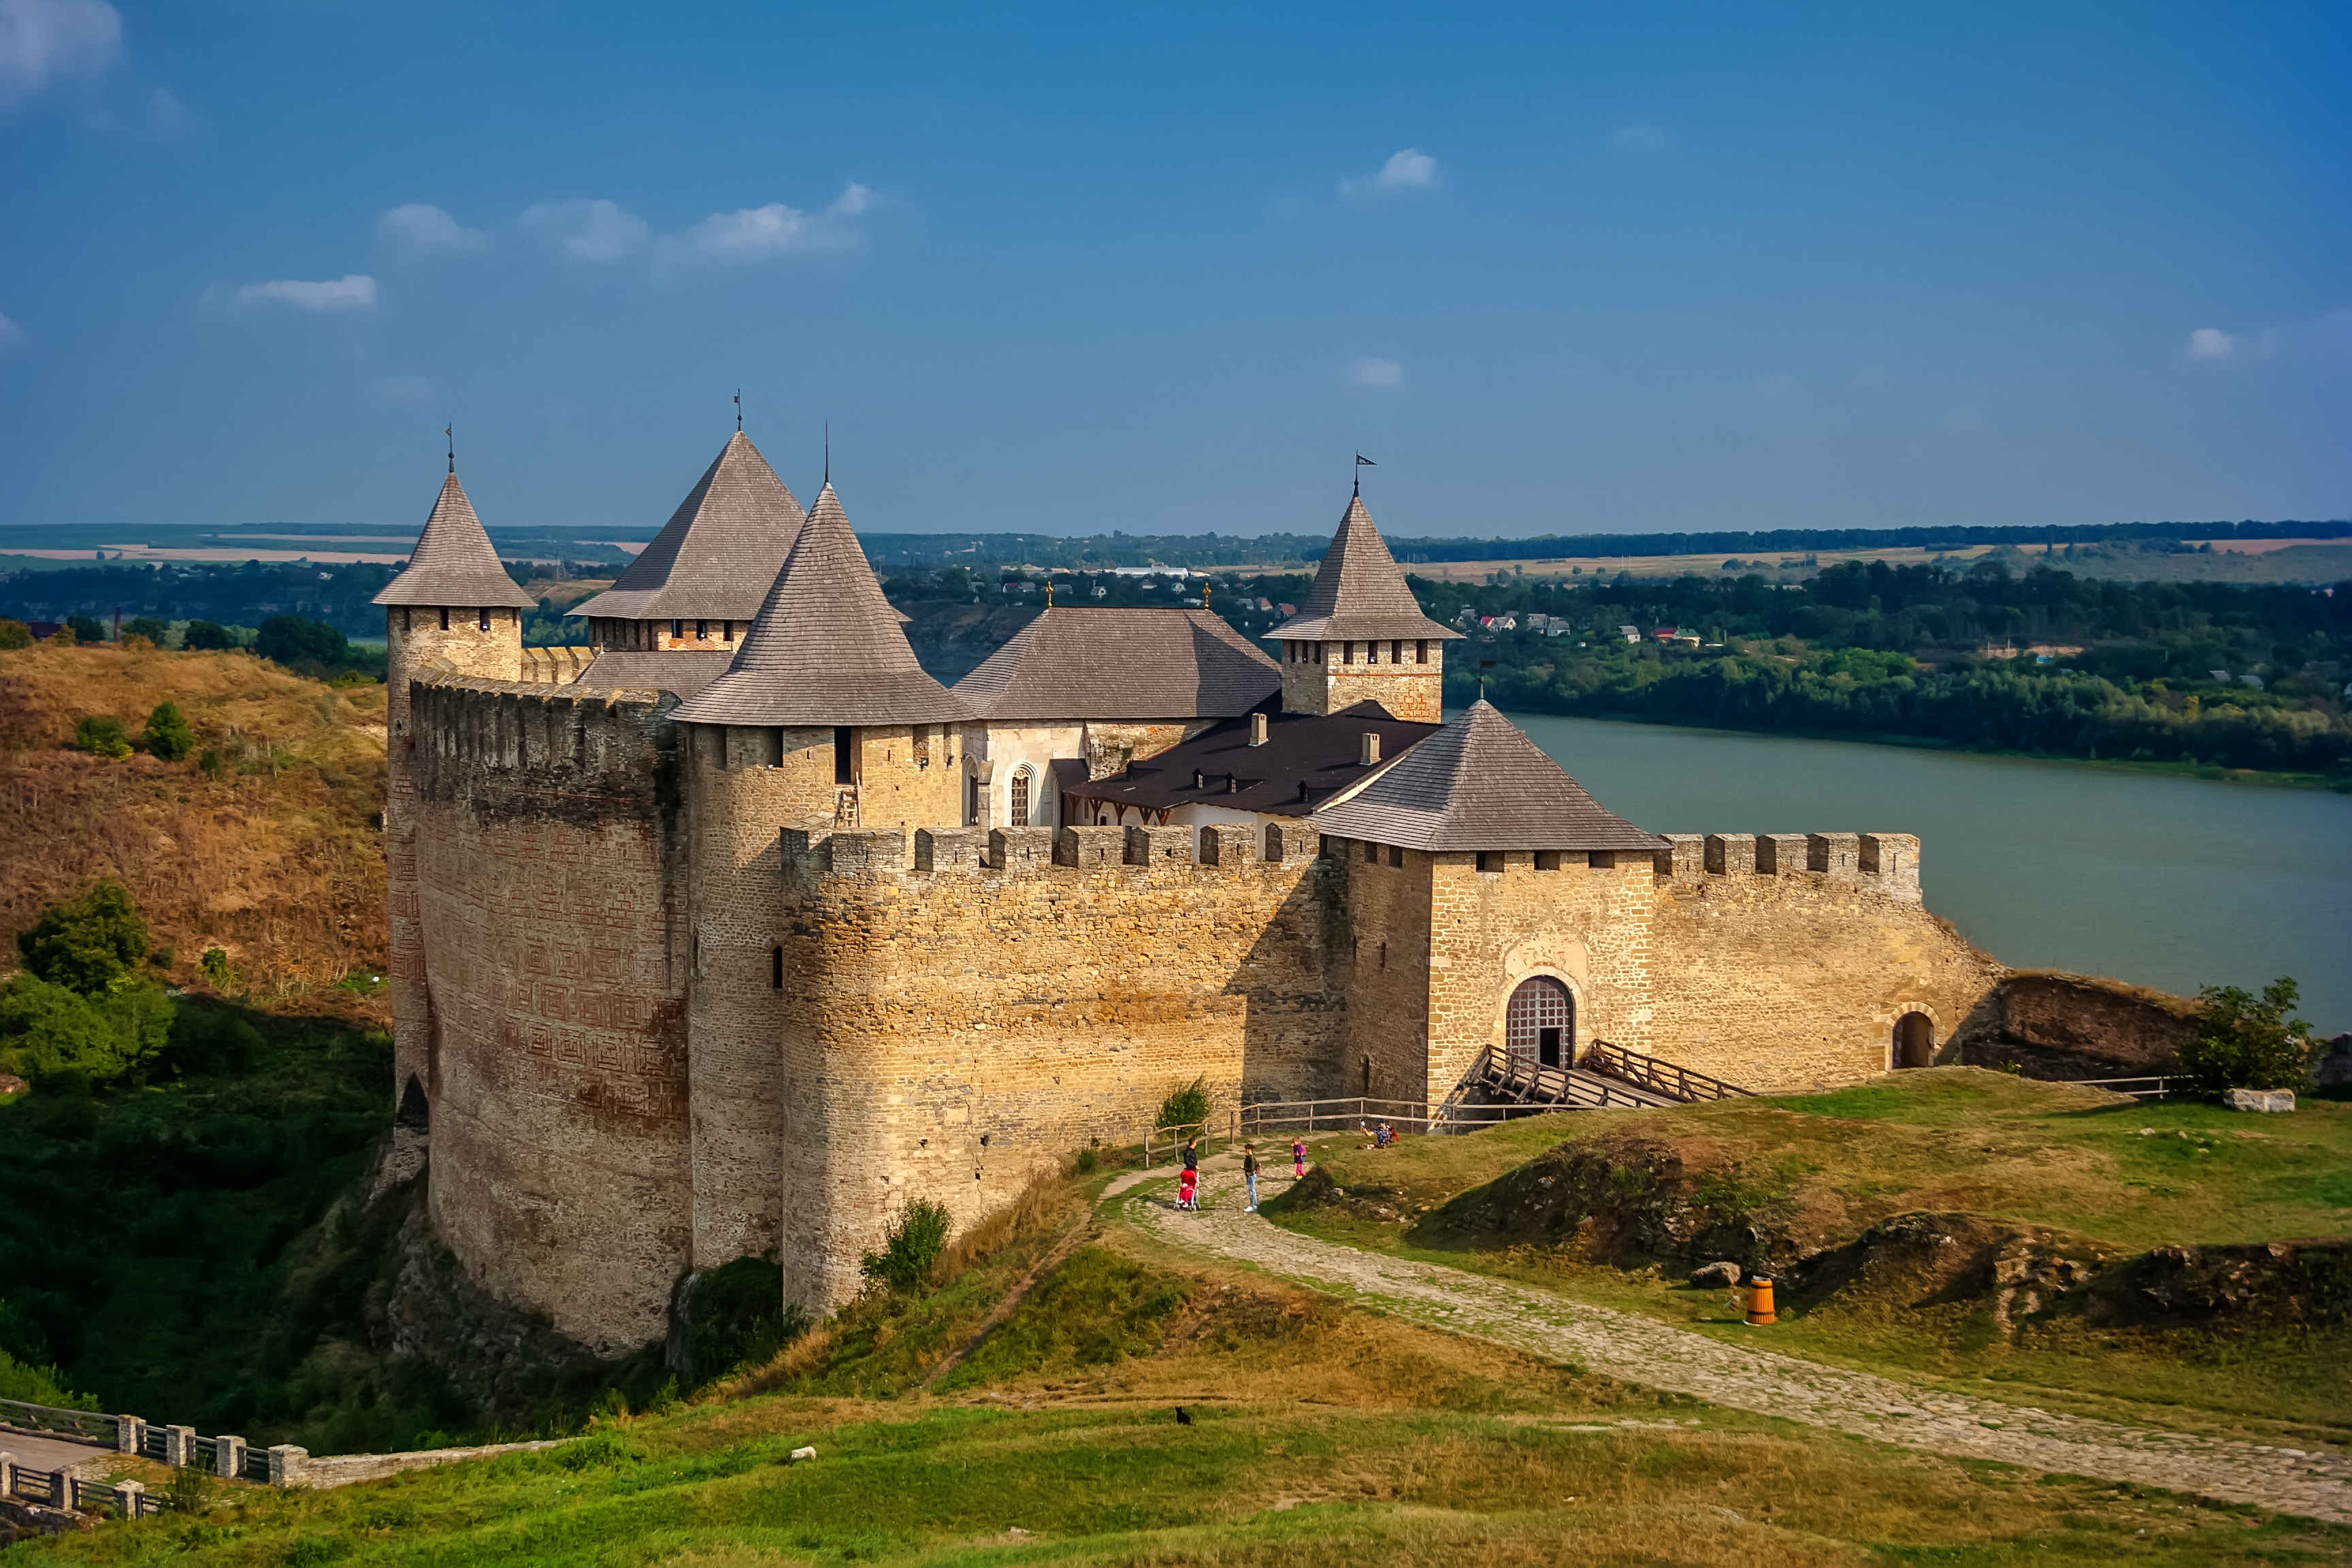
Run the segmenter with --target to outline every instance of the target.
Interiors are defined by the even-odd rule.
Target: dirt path
[[[1717,1340],[1639,1317],[1441,1266],[1406,1260],[1302,1237],[1244,1212],[1239,1174],[1220,1158],[1203,1167],[1205,1210],[1181,1214],[1163,1199],[1129,1199],[1129,1209],[1149,1230],[1174,1245],[1254,1265],[1298,1282],[1364,1300],[1402,1316],[1634,1384],[1936,1453],[2175,1489],[2331,1522],[2352,1523],[2352,1458],[2336,1451],[2308,1451],[2132,1427],[1935,1391]]]

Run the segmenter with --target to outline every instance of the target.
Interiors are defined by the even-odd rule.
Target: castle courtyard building
[[[929,1198],[969,1226],[1090,1141],[1133,1142],[1171,1088],[1204,1078],[1218,1103],[1364,1095],[1436,1107],[1464,1100],[1493,1065],[1566,1069],[1603,1042],[1765,1091],[1836,1085],[1931,1058],[1998,970],[1920,903],[1917,839],[1899,833],[1653,834],[1610,812],[1492,706],[1443,712],[1444,627],[1426,618],[1359,496],[1351,499],[1306,602],[1263,654],[1209,611],[1049,607],[953,689],[921,669],[828,480],[805,511],[739,431],[614,588],[580,606],[587,648],[525,651],[516,589],[452,472],[386,605],[391,641],[390,904],[401,1157],[425,1171],[433,1225],[475,1279],[602,1354],[665,1338],[685,1279],[743,1256],[775,1255],[789,1301],[822,1312],[858,1291],[857,1261],[907,1203]]]

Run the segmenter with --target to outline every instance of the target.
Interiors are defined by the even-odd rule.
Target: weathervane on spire
[[[454,424],[445,427],[445,436],[447,439],[447,455],[448,473],[454,477]]]
[[[1353,496],[1360,499],[1360,467],[1378,466],[1373,460],[1366,458],[1360,451],[1355,454],[1354,462],[1356,469]]]
[[[824,423],[824,483],[829,484],[829,419]]]
[[[735,392],[733,398],[735,408],[735,416],[739,433],[743,429],[740,391],[740,386]]]

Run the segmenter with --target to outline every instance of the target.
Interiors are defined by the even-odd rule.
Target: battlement
[[[1834,881],[1859,881],[1873,884],[1889,896],[1913,902],[1920,901],[1920,840],[1914,835],[1878,833],[1818,833],[1811,834],[1665,834],[1666,847],[1655,852],[1655,875],[1672,882],[1704,883],[1707,879],[1813,876]]]
[[[530,684],[566,684],[579,679],[596,657],[596,649],[585,647],[569,647],[525,646],[521,651],[522,683]]]
[[[441,766],[453,763],[499,771],[568,769],[595,772],[642,753],[648,735],[678,703],[674,694],[654,689],[569,690],[544,682],[496,680],[436,672],[412,686],[409,740],[419,756]]]
[[[1318,835],[1304,825],[1276,824],[1259,832],[1244,825],[1221,824],[1203,826],[1076,826],[1056,830],[1043,826],[858,830],[836,827],[820,817],[780,831],[785,876],[810,883],[835,879],[875,877],[1026,879],[1118,872],[1136,877],[1151,872],[1185,871],[1207,879],[1238,873],[1251,867],[1300,867],[1316,857]]]

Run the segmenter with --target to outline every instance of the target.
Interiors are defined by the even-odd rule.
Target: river
[[[2029,760],[1877,744],[1538,715],[1513,719],[1609,808],[1656,832],[1905,831],[1920,837],[1926,903],[2007,964],[2106,975],[2188,995],[2208,983],[2254,989],[2284,973],[2301,984],[2301,1014],[2323,1035],[2352,1029],[2352,795],[2177,777],[2093,763]]]

